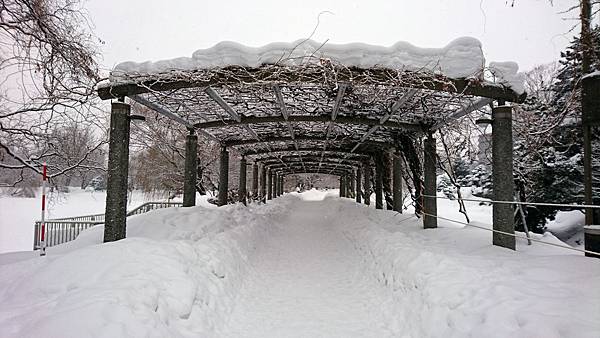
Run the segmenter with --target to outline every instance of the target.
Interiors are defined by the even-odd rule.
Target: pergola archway
[[[124,237],[126,195],[127,151],[130,108],[124,99],[143,105],[184,125],[188,130],[184,195],[184,206],[195,205],[196,153],[197,135],[208,138],[221,145],[221,174],[219,190],[219,205],[227,204],[229,149],[234,148],[241,154],[240,201],[246,203],[246,165],[253,163],[251,197],[262,202],[282,193],[282,179],[287,175],[301,173],[319,173],[339,175],[342,195],[353,183],[358,201],[362,198],[368,203],[373,182],[376,196],[376,208],[383,208],[383,193],[385,189],[394,209],[400,211],[403,162],[407,163],[413,175],[414,196],[418,211],[423,213],[425,228],[437,227],[436,198],[422,198],[436,194],[435,169],[435,141],[431,136],[434,131],[449,122],[486,106],[493,106],[495,145],[505,141],[507,146],[494,146],[494,182],[497,199],[512,199],[512,166],[504,164],[511,155],[511,108],[503,105],[506,101],[521,102],[525,97],[507,86],[485,81],[483,73],[466,78],[452,78],[432,70],[382,66],[361,67],[324,58],[314,58],[302,63],[276,62],[256,66],[232,65],[161,72],[116,71],[108,84],[98,88],[98,95],[103,99],[117,99],[112,108],[105,241]],[[503,231],[513,231],[512,210],[503,205],[494,205],[495,224]],[[514,238],[495,234],[494,243],[514,248]],[[416,153],[417,145],[424,138],[423,155]],[[388,167],[393,160],[393,174],[390,178]]]

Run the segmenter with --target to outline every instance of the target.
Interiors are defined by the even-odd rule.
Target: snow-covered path
[[[383,325],[381,306],[386,300],[386,291],[364,271],[363,261],[351,244],[323,213],[323,203],[314,201],[299,201],[291,205],[288,215],[281,220],[280,228],[275,231],[253,260],[250,273],[247,277],[232,315],[223,335],[230,337],[377,337],[388,336]]]
[[[87,229],[74,241],[50,248],[44,258],[30,251],[17,259],[11,255],[0,255],[0,337],[107,337],[408,337],[430,338],[449,337],[509,337],[600,338],[600,261],[555,248],[520,242],[516,252],[492,246],[489,233],[475,228],[459,228],[448,222],[440,222],[440,228],[424,230],[420,219],[408,214],[400,215],[384,210],[377,210],[335,196],[337,191],[314,191],[291,193],[264,204],[161,209],[128,219],[126,240],[102,244],[103,226]],[[545,241],[559,240],[548,234],[534,236]],[[440,208],[440,214],[452,215],[453,207]],[[482,214],[481,207],[475,206],[472,210]]]

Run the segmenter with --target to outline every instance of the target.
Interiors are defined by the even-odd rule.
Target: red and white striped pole
[[[42,197],[41,220],[41,224],[40,243],[41,249],[40,256],[45,256],[46,252],[45,234],[46,232],[45,225],[46,203],[46,195],[47,173],[47,166],[46,162],[43,163],[42,184]]]

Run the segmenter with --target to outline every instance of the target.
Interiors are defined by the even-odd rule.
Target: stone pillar
[[[273,197],[272,191],[274,190],[272,189],[273,183],[273,176],[271,172],[272,171],[268,169],[267,172],[267,182],[266,186],[267,192],[267,200],[271,200]]]
[[[260,200],[262,203],[266,203],[267,189],[267,170],[265,166],[263,165],[261,169],[261,180],[260,184],[261,184]]]
[[[247,161],[243,156],[240,161],[240,165],[239,182],[238,192],[239,202],[243,203],[245,205],[247,204],[246,199],[247,192],[246,187]]]
[[[277,189],[276,190],[277,184],[277,176],[275,172],[273,170],[271,174],[272,175],[271,180],[271,195],[273,199],[277,197],[276,193]]]
[[[112,102],[111,107],[109,151],[108,158],[107,185],[104,236],[104,242],[109,242],[118,240],[126,237],[126,219],[128,174],[130,119],[130,105],[122,102]]]
[[[357,203],[361,203],[362,202],[362,198],[361,179],[361,169],[359,168],[357,168],[355,175],[355,181],[356,191],[355,189],[356,195],[356,201]]]
[[[383,209],[383,169],[384,171],[383,164],[383,158],[381,153],[378,153],[375,157],[375,186],[376,209]]]
[[[386,152],[382,152],[383,174],[382,184],[385,209],[388,210],[393,210],[393,156],[389,151],[384,151]]]
[[[278,196],[282,196],[283,194],[283,176],[281,173],[279,176],[279,181],[278,179],[279,185],[279,189]]]
[[[364,171],[364,182],[363,186],[364,192],[364,201],[365,205],[370,205],[371,199],[371,168],[368,162],[366,162],[365,161],[363,173]]]
[[[512,114],[512,108],[509,106],[499,106],[492,109],[492,170],[493,192],[493,199],[497,201],[513,201],[514,195],[513,162]],[[514,212],[513,205],[509,204],[493,204],[493,229],[496,230],[514,234]],[[515,250],[515,237],[494,232],[493,235],[493,244]]]
[[[193,129],[189,129],[190,134],[186,138],[186,146],[185,161],[184,178],[183,201],[183,207],[188,207],[195,206],[196,196],[196,186],[198,161],[197,150],[197,143],[198,139]]]
[[[424,228],[437,228],[437,200],[435,197],[437,192],[436,185],[436,140],[430,135],[424,142],[424,189],[423,206],[424,208],[423,223]]]
[[[348,176],[349,186],[349,188],[350,192],[348,197],[353,198],[355,198],[356,191],[355,178],[353,170]]]
[[[252,192],[252,199],[256,201],[257,199],[258,201],[258,172],[259,174],[258,168],[258,164],[255,162],[252,166],[252,188],[251,186]]]
[[[393,160],[393,210],[397,212],[402,213],[402,204],[403,200],[402,193],[402,172],[403,170],[402,165],[401,154],[397,151],[394,155]]]
[[[226,147],[221,147],[220,158],[219,186],[218,193],[218,205],[223,206],[227,204],[228,200],[228,187],[229,153]]]

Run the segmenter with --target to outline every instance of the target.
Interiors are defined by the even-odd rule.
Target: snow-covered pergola
[[[118,99],[112,103],[105,241],[124,238],[130,107],[125,98],[147,107],[180,123],[188,129],[184,194],[184,206],[195,205],[195,193],[197,134],[221,144],[221,176],[219,190],[219,205],[227,204],[229,149],[234,148],[242,155],[239,194],[241,202],[246,203],[246,166],[251,162],[253,169],[250,197],[264,202],[283,193],[283,179],[286,175],[300,173],[318,173],[339,175],[341,196],[355,195],[358,203],[371,192],[371,168],[375,167],[376,208],[383,208],[383,193],[388,180],[392,186],[389,195],[395,210],[400,211],[403,163],[407,164],[412,174],[418,208],[424,214],[424,227],[437,227],[436,199],[427,197],[436,194],[434,131],[459,118],[487,106],[493,106],[493,154],[494,188],[496,200],[512,200],[512,153],[511,108],[506,102],[522,102],[525,97],[522,80],[514,63],[491,63],[486,66],[479,41],[471,38],[459,38],[443,48],[418,48],[402,41],[388,48],[357,43],[345,45],[321,44],[310,40],[272,44],[259,48],[251,48],[229,42],[220,43],[211,48],[197,51],[191,57],[155,62],[119,64],[111,74],[110,81],[97,89],[101,99]],[[514,232],[511,206],[494,205],[494,227],[501,231]],[[494,233],[494,244],[514,248],[514,237]],[[388,177],[385,156],[393,155],[393,177]],[[415,142],[425,138],[423,160],[416,152]]]

